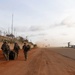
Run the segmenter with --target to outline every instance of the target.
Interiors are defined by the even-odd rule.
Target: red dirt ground
[[[0,54],[0,75],[75,75],[75,60],[65,57],[51,50],[51,48],[48,49],[44,48],[38,48],[36,49],[31,49],[33,50],[29,51],[28,56],[28,60],[26,61],[24,61],[24,55],[22,50],[20,50],[18,59],[10,61],[6,61],[1,51]]]

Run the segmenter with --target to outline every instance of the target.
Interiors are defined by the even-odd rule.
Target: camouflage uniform
[[[30,49],[30,46],[25,44],[25,42],[22,48],[24,53],[25,59],[26,61],[27,59],[27,54]]]
[[[9,56],[10,48],[8,44],[6,43],[8,42],[4,42],[1,47],[1,48],[6,59],[7,60],[9,60]]]
[[[18,56],[20,48],[18,44],[16,42],[14,45],[14,50],[16,54],[16,59]]]

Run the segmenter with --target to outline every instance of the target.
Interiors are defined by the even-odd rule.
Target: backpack
[[[10,51],[9,56],[9,60],[14,60],[15,58],[15,53],[12,51]]]
[[[30,46],[28,44],[27,46],[27,50],[30,50]]]

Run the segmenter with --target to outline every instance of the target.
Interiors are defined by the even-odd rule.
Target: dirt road
[[[24,61],[24,57],[23,52],[24,51],[20,50],[19,56],[17,60],[7,61],[6,62],[1,52],[0,53],[0,75],[75,75],[75,60],[65,57],[51,50],[51,48],[49,49],[43,48],[39,48],[41,49],[34,49],[30,51],[29,50],[28,56],[28,60],[26,61]]]

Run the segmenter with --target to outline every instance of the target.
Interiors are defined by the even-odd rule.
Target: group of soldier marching
[[[11,53],[10,47],[7,42],[8,41],[4,41],[1,47],[4,57],[5,55],[6,60],[10,60],[8,59],[12,56],[10,55],[13,55],[15,60],[16,58],[17,60],[19,52],[20,48],[20,45],[19,47],[18,43],[15,42],[14,45],[13,51]],[[24,44],[22,47],[25,59],[26,61],[27,59],[27,54],[30,49],[30,45],[29,45],[25,43]]]

